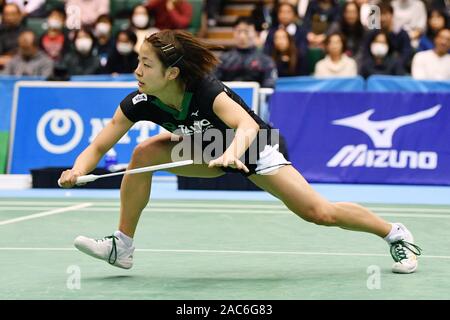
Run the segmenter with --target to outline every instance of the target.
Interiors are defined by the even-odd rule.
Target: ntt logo
[[[441,105],[437,105],[428,109],[415,113],[387,120],[379,121],[373,121],[368,119],[375,111],[371,109],[359,114],[349,117],[336,120],[331,124],[353,128],[361,131],[370,137],[376,149],[370,149],[366,144],[352,145],[344,145],[328,162],[326,167],[347,167],[351,166],[356,167],[383,168],[402,168],[431,170],[436,169],[438,164],[438,153],[431,151],[423,151],[419,152],[410,150],[398,150],[392,149],[392,142],[395,132],[402,127],[420,121],[434,117],[441,110]]]
[[[83,122],[79,114],[72,110],[68,109],[52,109],[44,114],[39,121],[36,132],[38,141],[42,147],[42,148],[51,153],[56,154],[61,154],[69,152],[77,146],[81,140],[84,131]],[[72,136],[67,138],[69,141],[67,143],[56,145],[50,142],[47,136],[47,132],[59,137],[66,136],[71,132],[73,132]],[[48,131],[45,129],[49,127]]]

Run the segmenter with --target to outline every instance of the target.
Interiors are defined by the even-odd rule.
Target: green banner
[[[0,131],[0,174],[6,173],[7,155],[9,137],[9,133],[6,131]]]

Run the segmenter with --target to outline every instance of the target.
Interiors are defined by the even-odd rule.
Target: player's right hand
[[[72,169],[70,169],[62,172],[61,177],[60,175],[59,183],[62,188],[71,188],[71,187],[75,186],[78,177],[83,175],[80,171]]]

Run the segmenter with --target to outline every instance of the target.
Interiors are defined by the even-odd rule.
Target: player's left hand
[[[249,173],[249,169],[247,167],[244,163],[234,156],[230,156],[226,154],[224,154],[218,158],[210,161],[208,166],[209,168],[216,167],[227,167],[236,168],[240,170],[242,170],[247,173]]]

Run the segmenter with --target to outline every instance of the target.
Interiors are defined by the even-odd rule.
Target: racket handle
[[[89,182],[95,181],[98,177],[98,176],[91,174],[92,175],[87,175],[78,177],[76,183],[76,185],[83,185]],[[59,178],[57,182],[59,187],[62,187],[62,185],[60,181],[60,179]]]
[[[91,174],[90,175],[86,175],[78,177],[76,183],[76,185],[81,185],[86,184],[86,183],[95,181],[98,177],[97,175]]]

